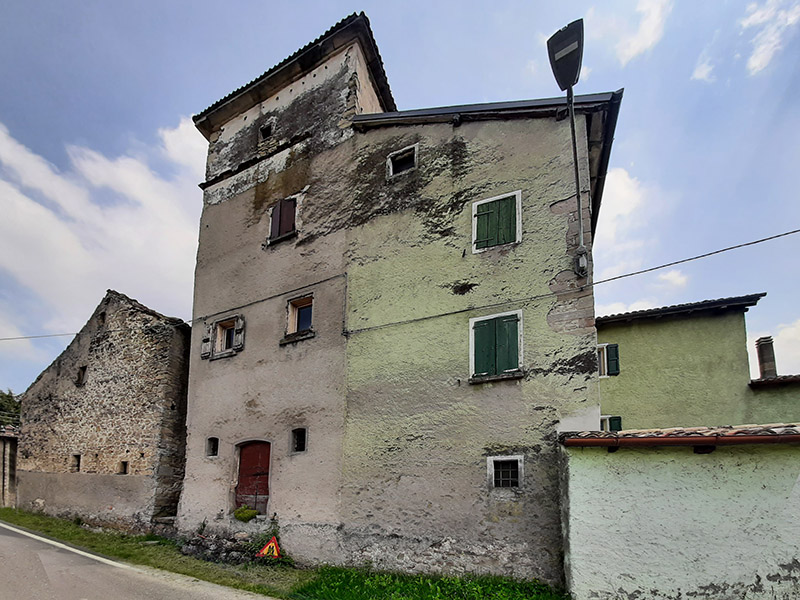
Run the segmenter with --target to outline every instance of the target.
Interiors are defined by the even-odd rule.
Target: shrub
[[[259,514],[257,510],[251,508],[246,505],[243,505],[235,510],[233,514],[236,519],[242,522],[246,523],[250,521],[254,518]]]

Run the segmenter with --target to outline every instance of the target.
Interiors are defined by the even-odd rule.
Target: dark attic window
[[[389,155],[387,159],[387,177],[390,178],[402,173],[412,170],[417,167],[417,144],[402,149]]]
[[[104,311],[99,313],[98,318],[99,324],[103,325],[106,321],[106,312]]]
[[[307,451],[307,428],[296,428],[292,430],[291,445],[291,451],[294,453],[299,453]]]
[[[81,386],[85,384],[86,378],[87,366],[80,366],[78,369],[75,382],[76,386]]]
[[[265,140],[271,137],[273,132],[273,128],[272,123],[266,123],[259,129],[261,140]]]

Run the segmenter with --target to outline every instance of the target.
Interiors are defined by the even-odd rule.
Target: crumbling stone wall
[[[23,394],[18,469],[20,507],[40,509],[52,514],[76,514],[87,520],[129,527],[147,527],[154,518],[174,515],[183,475],[189,326],[178,319],[167,318],[121,294],[110,290],[83,328],[68,347]]]

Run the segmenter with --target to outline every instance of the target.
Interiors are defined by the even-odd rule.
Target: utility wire
[[[604,279],[581,287],[583,289],[618,280],[705,258],[733,250],[750,246],[795,234],[800,233],[800,228],[740,244],[727,247],[710,252],[644,269]],[[354,333],[410,323],[481,309],[545,298],[556,294],[550,291],[550,293],[518,299],[514,299],[482,306],[473,306],[454,311],[395,322],[359,329],[345,331],[348,335]],[[76,333],[53,334],[0,338],[0,341],[22,340],[77,335]],[[283,292],[270,297],[273,298],[285,295],[292,292]],[[324,282],[343,275],[337,275],[316,283]],[[248,306],[264,300],[264,299],[243,305]],[[298,289],[308,288],[313,283]]]

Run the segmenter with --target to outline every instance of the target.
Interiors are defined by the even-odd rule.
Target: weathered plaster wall
[[[593,305],[591,291],[569,293],[575,286],[571,254],[576,246],[569,122],[541,119],[379,129],[355,136],[357,166],[352,184],[359,227],[349,230],[347,382],[347,422],[342,503],[342,542],[354,561],[369,561],[380,567],[413,571],[473,571],[561,581],[560,531],[555,436],[558,421],[596,405]],[[525,379],[469,385],[469,318],[522,309]],[[522,243],[472,254],[471,202],[522,189]],[[489,488],[485,457],[500,454],[524,454],[524,487],[515,491]],[[384,165],[388,153],[417,142],[419,168],[387,182]],[[581,146],[581,159],[585,178],[585,145]],[[579,122],[579,139],[583,139],[583,120]]]
[[[673,600],[681,598],[728,600],[733,598],[794,600],[800,593],[800,447],[796,445],[718,447],[712,454],[693,454],[692,448],[622,449],[612,454],[603,448],[568,448],[568,523],[569,553],[567,557],[568,580],[574,600],[618,600],[638,598]]]
[[[174,515],[183,474],[183,438],[185,431],[186,357],[189,329],[181,320],[165,318],[120,294],[110,291],[72,343],[39,377],[23,395],[18,467],[18,506],[59,514],[74,514],[123,525],[144,526],[154,517]],[[80,455],[80,472],[72,472],[72,455]],[[128,475],[117,475],[121,461],[128,461]],[[84,383],[76,383],[79,367],[86,367]]]
[[[716,426],[761,423],[795,422],[800,420],[800,390],[795,386],[754,391],[747,386],[750,380],[744,312],[729,312],[725,314],[688,316],[655,320],[634,320],[627,323],[603,325],[598,328],[598,343],[619,343],[620,359],[620,375],[600,379],[601,409],[603,414],[622,415],[622,424],[625,429],[684,426]]]

